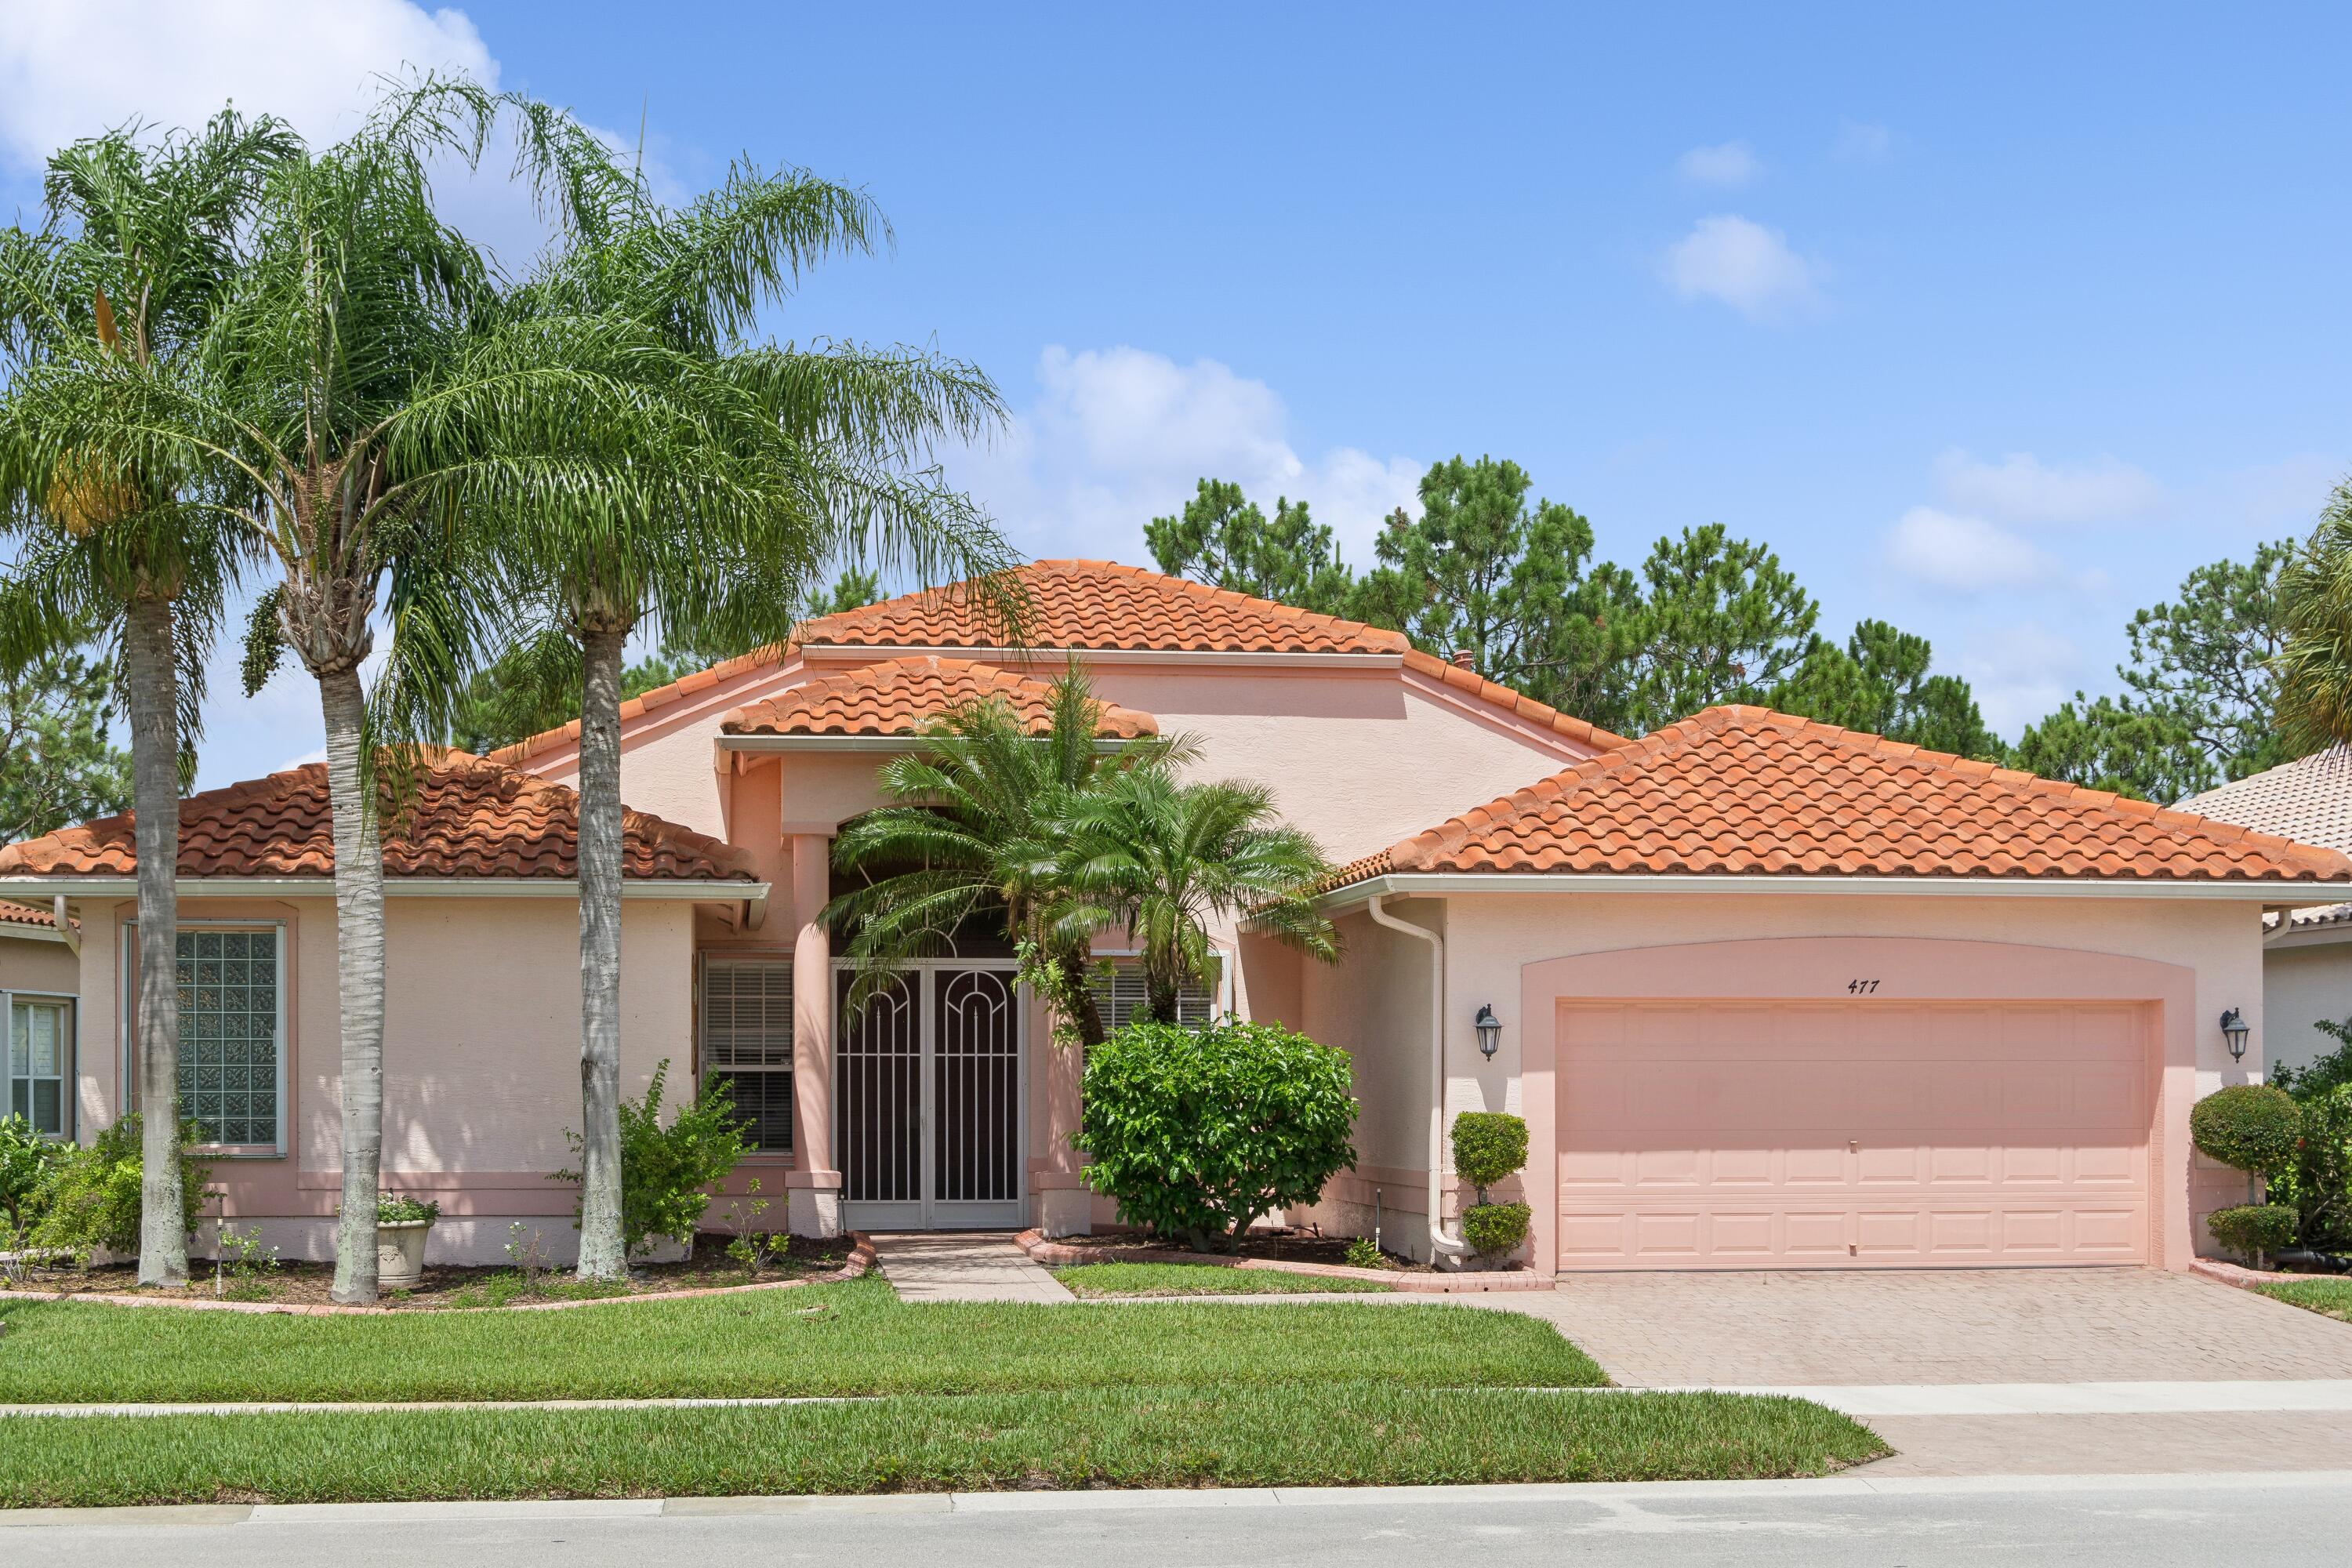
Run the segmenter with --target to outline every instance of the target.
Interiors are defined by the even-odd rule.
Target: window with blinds
[[[705,960],[702,991],[700,1059],[704,1085],[724,1082],[731,1089],[736,1118],[751,1147],[766,1152],[787,1152],[793,1147],[793,1025],[792,962],[789,957],[709,957]]]
[[[1145,978],[1140,965],[1133,961],[1113,960],[1108,975],[1097,969],[1091,989],[1106,1031],[1117,1030],[1140,1018],[1147,1001]],[[1180,989],[1178,1003],[1178,1022],[1190,1026],[1208,1023],[1213,1013],[1213,998],[1211,989],[1193,983]]]

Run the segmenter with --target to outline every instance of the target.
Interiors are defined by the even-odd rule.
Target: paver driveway
[[[1554,1294],[1495,1298],[1493,1305],[1543,1314],[1622,1384],[1763,1385],[2111,1382],[2352,1378],[2352,1326],[2186,1274],[2134,1268],[1833,1272],[1628,1273],[1567,1277]]]

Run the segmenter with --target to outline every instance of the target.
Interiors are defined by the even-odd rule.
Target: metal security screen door
[[[1018,1225],[1024,1217],[1024,1014],[1013,963],[989,964],[964,960],[920,963],[856,1013],[847,1004],[854,975],[837,971],[835,1089],[837,1154],[844,1173],[844,1223],[858,1229],[980,1228]]]

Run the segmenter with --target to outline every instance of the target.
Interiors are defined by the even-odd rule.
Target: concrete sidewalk
[[[879,1269],[906,1301],[1003,1301],[1066,1303],[1075,1300],[1071,1292],[1013,1245],[1011,1232],[958,1233],[931,1232],[871,1235]]]

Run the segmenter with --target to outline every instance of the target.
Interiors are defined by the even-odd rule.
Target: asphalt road
[[[2124,1477],[1806,1483],[1285,1495],[1098,1494],[1076,1498],[930,1498],[707,1503],[504,1506],[425,1505],[358,1510],[244,1510],[108,1518],[0,1516],[0,1562],[241,1568],[541,1563],[579,1568],[858,1562],[862,1568],[977,1568],[1055,1562],[1152,1568],[1274,1564],[1339,1568],[1514,1568],[1520,1564],[1642,1564],[1908,1568],[1947,1564],[2191,1565],[2345,1563],[2352,1531],[2352,1473],[2300,1475]]]

